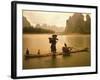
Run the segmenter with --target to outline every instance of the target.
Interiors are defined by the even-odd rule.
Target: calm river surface
[[[51,53],[50,52],[50,44],[48,38],[52,36],[51,34],[24,34],[23,37],[23,69],[29,69],[44,68],[49,68],[64,67],[73,67],[86,66],[90,66],[91,61],[90,58],[91,54],[90,56],[90,52],[80,52],[71,54],[71,56],[65,57],[61,55],[60,56],[56,56],[55,58],[51,56],[47,57],[35,58],[25,59],[24,57],[26,49],[28,48],[31,54],[37,54],[37,53],[40,48],[40,53],[43,54]],[[62,52],[62,47],[64,44],[65,42],[68,46],[73,47],[73,50],[77,50],[85,48],[88,48],[86,47],[90,48],[90,35],[58,35],[58,39],[59,39],[56,46],[57,48],[57,52]]]

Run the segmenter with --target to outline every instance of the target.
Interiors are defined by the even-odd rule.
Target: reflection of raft
[[[49,54],[33,54],[25,55],[25,58],[33,58],[44,57],[53,56],[52,53],[47,53]],[[73,51],[69,52],[72,53],[84,52],[87,52],[88,50],[88,48],[84,48],[84,49]],[[60,52],[61,53],[56,53],[55,56],[62,55],[64,54]]]

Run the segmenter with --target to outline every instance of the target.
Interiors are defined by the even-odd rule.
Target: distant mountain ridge
[[[69,17],[70,18],[66,21],[66,25],[64,33],[67,34],[79,33],[80,34],[90,34],[91,20],[90,16],[87,14],[86,16],[86,20],[84,20],[84,16],[80,13],[75,13],[74,15]]]
[[[40,27],[35,27],[31,26],[30,22],[28,21],[26,17],[23,16],[23,33],[31,34],[35,34],[36,32],[36,34],[41,33],[54,33],[54,31],[48,29],[38,28]]]
[[[23,16],[23,27],[27,27],[31,26],[30,22],[28,21],[26,17]]]
[[[27,27],[31,26],[35,28],[38,28],[45,29],[57,32],[64,32],[64,27],[58,27],[55,25],[42,24],[37,24],[34,26],[31,25],[29,21],[28,21],[26,17],[23,16],[23,27]]]

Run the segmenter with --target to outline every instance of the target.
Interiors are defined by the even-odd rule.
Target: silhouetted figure
[[[56,50],[56,45],[58,38],[57,40],[57,35],[52,35],[52,38],[49,38],[49,42],[51,45],[51,51],[55,56]]]
[[[26,54],[27,55],[29,55],[29,51],[27,47]]]
[[[40,48],[37,53],[39,56],[40,54]]]
[[[62,47],[63,56],[64,55],[70,56],[70,54],[71,48],[69,46],[68,48],[65,42],[64,47]]]

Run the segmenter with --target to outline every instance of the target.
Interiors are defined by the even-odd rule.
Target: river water
[[[24,34],[23,37],[23,69],[28,69],[49,68],[65,67],[75,67],[86,66],[90,66],[91,61],[90,58],[91,60],[90,56],[91,56],[89,51],[87,52],[79,52],[75,54],[74,53],[67,57],[62,56],[62,55],[54,57],[51,56],[47,57],[35,58],[25,59],[24,56],[27,48],[28,48],[31,54],[37,54],[37,53],[39,49],[41,54],[45,54],[50,53],[50,46],[49,39],[47,39],[53,35],[49,34]],[[77,50],[85,48],[90,48],[90,35],[58,35],[58,39],[59,39],[56,46],[58,54],[60,52],[62,52],[62,48],[65,42],[70,48],[71,46],[73,50]]]

